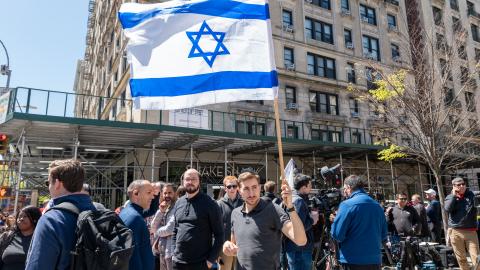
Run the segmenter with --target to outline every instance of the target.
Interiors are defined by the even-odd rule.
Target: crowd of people
[[[318,248],[313,229],[318,225],[327,226],[326,218],[311,207],[309,196],[312,188],[312,180],[308,175],[296,174],[292,189],[285,181],[280,188],[280,197],[276,192],[276,183],[268,180],[263,186],[265,195],[261,195],[262,186],[258,175],[249,171],[241,173],[238,177],[228,176],[223,179],[224,195],[215,200],[201,191],[200,173],[194,169],[184,171],[179,187],[169,183],[152,182],[145,180],[135,180],[127,187],[128,201],[115,211],[124,225],[130,229],[133,241],[132,252],[128,262],[128,269],[154,270],[226,269],[270,269],[311,270],[314,265],[314,249]],[[442,210],[435,190],[429,189],[424,192],[428,205],[423,203],[420,195],[414,194],[411,199],[404,193],[397,194],[395,204],[383,207],[364,190],[364,183],[360,177],[352,175],[344,180],[343,192],[345,198],[330,217],[329,232],[338,245],[337,257],[344,270],[369,270],[382,269],[382,249],[389,240],[388,235],[409,236],[440,243],[442,239]],[[80,162],[73,160],[60,160],[50,163],[48,186],[51,199],[43,210],[33,206],[22,208],[15,217],[3,220],[5,230],[0,236],[0,269],[26,269],[30,270],[71,269],[71,253],[75,244],[77,215],[58,207],[66,202],[73,204],[80,212],[90,210],[95,212],[105,208],[102,204],[93,202],[89,194],[90,188],[84,182],[86,173]],[[448,215],[448,231],[446,238],[452,245],[455,255],[462,270],[470,269],[467,260],[467,251],[475,264],[477,258],[478,246],[475,200],[475,194],[467,188],[462,178],[452,180],[453,190],[445,199],[444,207]]]

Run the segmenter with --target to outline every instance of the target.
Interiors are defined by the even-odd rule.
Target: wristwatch
[[[293,205],[291,208],[287,208],[286,210],[287,212],[291,212],[295,211],[295,207]]]

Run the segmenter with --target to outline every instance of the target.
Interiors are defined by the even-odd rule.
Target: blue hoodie
[[[51,209],[40,218],[33,235],[29,251],[27,257],[26,270],[52,270],[57,269],[62,270],[70,268],[70,263],[71,257],[70,253],[75,243],[75,232],[77,220],[77,215],[64,210]],[[53,199],[53,205],[57,205],[63,202],[71,202],[81,211],[96,210],[88,194],[71,194]]]
[[[382,241],[386,241],[387,237],[387,226],[383,210],[379,204],[365,193],[366,192],[362,189],[353,192],[349,198],[341,203],[337,214],[331,229],[331,234],[334,239],[338,241],[340,253],[340,262],[350,264],[364,265],[373,264],[380,265],[382,261],[381,254]]]

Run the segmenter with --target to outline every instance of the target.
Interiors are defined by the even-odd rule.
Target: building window
[[[360,13],[362,20],[363,21],[373,25],[377,25],[376,18],[376,14],[375,9],[364,5],[360,5]]]
[[[289,27],[291,28],[293,25],[293,16],[291,11],[287,10],[282,10],[282,20],[283,26],[284,28]]]
[[[466,48],[464,44],[458,46],[458,52],[457,50],[459,58],[464,59],[462,60],[467,60],[467,55]]]
[[[322,56],[309,53],[307,53],[307,70],[308,74],[332,79],[336,79],[336,75],[335,60],[327,57]]]
[[[380,55],[379,43],[378,39],[368,36],[364,35],[363,38],[363,52],[365,57],[379,61],[381,60]]]
[[[299,130],[298,126],[292,125],[287,125],[287,132],[286,137],[289,138],[298,139],[299,137]]]
[[[448,44],[443,34],[436,33],[436,46],[438,50],[448,50]]]
[[[362,144],[362,140],[363,134],[359,131],[357,130],[351,133],[351,143],[354,144]]]
[[[349,0],[341,0],[341,7],[342,11],[349,11],[350,9]]]
[[[236,123],[236,132],[242,134],[265,136],[265,123],[262,123],[250,121],[237,120]]]
[[[452,17],[452,27],[454,31],[461,31],[462,29],[462,25],[460,20],[458,19],[460,18]]]
[[[365,69],[365,73],[367,84],[367,89],[370,90],[378,88],[377,84],[376,83],[377,80],[381,80],[381,74],[377,72],[372,68],[370,67],[366,67]]]
[[[439,26],[443,25],[443,21],[442,10],[438,8],[433,6],[432,9],[435,25]]]
[[[454,10],[459,11],[458,0],[450,0],[450,8]]]
[[[388,28],[391,29],[396,29],[397,27],[396,17],[395,16],[391,14],[387,14],[387,18]]]
[[[310,96],[310,107],[313,112],[326,113],[326,114],[335,115],[339,115],[338,96],[334,94],[330,94],[312,91],[311,90],[309,94]]]
[[[470,112],[474,112],[476,111],[475,104],[475,97],[474,93],[469,92],[465,92],[465,101],[467,106],[467,110]]]
[[[344,28],[344,34],[345,46],[348,48],[353,49],[353,44],[352,31],[350,29]]]
[[[313,0],[311,3],[318,6],[323,8],[326,9],[330,10],[331,8],[330,0]]]
[[[356,77],[354,65],[353,63],[347,63],[346,69],[347,77],[347,82],[355,84],[356,82]]]
[[[311,127],[311,136],[312,140],[316,140],[328,142],[342,142],[342,127],[329,126],[325,125],[317,125],[313,124]]]
[[[319,21],[314,20],[310,18],[306,18],[305,23],[305,30],[309,38],[317,40],[328,43],[333,44],[332,25],[330,24]]]
[[[442,76],[442,77],[446,78],[444,77],[448,76],[447,79],[451,81],[453,80],[453,78],[451,74],[451,70],[445,59],[439,59],[440,65],[440,69]]]
[[[445,91],[444,95],[444,102],[445,106],[451,106],[453,103],[455,97],[454,90],[450,88],[445,88],[444,91]]]
[[[477,62],[480,61],[480,49],[476,48],[475,49],[475,59]]]
[[[473,16],[477,15],[476,11],[475,10],[475,6],[472,2],[468,1],[467,2],[467,11],[468,15],[475,15]]]
[[[124,108],[126,104],[126,90],[123,90],[121,95],[120,106],[122,108]]]
[[[294,69],[294,51],[292,48],[284,47],[284,62],[285,68],[290,69]]]
[[[400,56],[400,52],[399,47],[398,45],[392,43],[391,45],[391,49],[392,59],[395,61],[399,60]]]
[[[478,30],[478,26],[474,24],[471,24],[472,38],[474,41],[479,42],[480,42],[480,38]]]
[[[352,97],[349,100],[350,113],[352,117],[358,117],[360,112],[359,111],[359,105],[358,100]]]
[[[285,95],[286,103],[287,105],[293,103],[297,103],[296,100],[296,87],[286,86],[285,91]]]
[[[460,75],[460,80],[463,85],[467,84],[469,80],[469,69],[466,67],[460,67],[461,74]]]

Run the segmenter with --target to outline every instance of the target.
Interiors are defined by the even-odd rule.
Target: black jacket
[[[387,216],[387,223],[393,224],[395,229],[398,234],[402,234],[406,236],[410,236],[415,235],[419,231],[420,227],[420,222],[419,217],[415,209],[411,205],[407,205],[402,209],[396,204],[392,209]]]
[[[457,197],[452,194],[448,195],[445,200],[444,206],[445,210],[449,213],[448,225],[452,228],[477,228],[476,219],[475,195],[473,192],[467,189],[462,199]]]
[[[264,200],[264,201],[271,202],[272,202],[279,205],[282,203],[282,199],[278,197],[273,193],[269,192],[265,192],[264,196],[260,198]]]
[[[231,214],[233,210],[234,209],[243,205],[243,200],[241,199],[239,194],[237,192],[237,195],[234,201],[230,200],[227,193],[226,195],[221,199],[217,201],[218,205],[219,205],[221,214],[222,216],[224,232],[224,240],[226,241],[231,239]]]
[[[189,199],[186,195],[176,201],[174,211],[175,221],[175,225],[173,237],[173,241],[175,246],[174,251],[173,260],[180,263],[187,264],[203,262],[207,260],[213,263],[218,257],[223,245],[224,232],[220,214],[220,210],[216,202],[207,195],[201,192]]]

